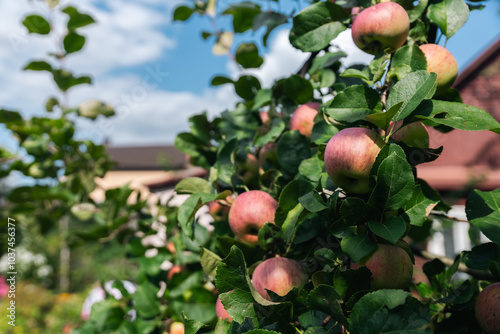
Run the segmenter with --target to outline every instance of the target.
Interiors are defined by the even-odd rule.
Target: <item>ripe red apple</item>
[[[256,291],[264,298],[270,300],[271,299],[266,289],[272,291],[281,296],[284,296],[294,288],[301,288],[308,282],[308,276],[302,264],[298,261],[282,257],[274,257],[266,260],[259,264],[255,269],[252,276],[252,284]]]
[[[381,148],[384,144],[383,139],[375,132],[371,130],[363,128],[347,128],[340,131],[331,138],[326,147],[324,157],[325,167],[329,176],[334,182],[338,186],[348,193],[366,193],[370,191],[369,182],[369,178],[370,170]]]
[[[233,318],[229,315],[221,301],[219,297],[218,296],[216,303],[216,314],[218,318],[221,318],[228,321],[228,322],[232,322],[233,320]]]
[[[173,322],[170,327],[170,334],[183,334],[185,333],[184,328],[184,324],[181,322]]]
[[[453,85],[458,74],[458,65],[454,56],[445,48],[436,44],[427,44],[419,46],[423,52],[427,61],[427,68],[428,72],[433,72],[437,74],[437,89],[436,93],[440,94],[444,92]]]
[[[298,130],[303,135],[309,138],[311,136],[314,123],[314,119],[318,112],[321,103],[311,102],[299,106],[294,112],[291,117],[290,122],[290,130]]]
[[[266,222],[274,223],[274,218],[278,203],[273,197],[264,191],[256,190],[252,190],[238,195],[234,201],[229,212],[228,220],[231,228],[236,237],[242,241],[249,244],[258,244],[258,231],[264,226]]]
[[[409,17],[405,9],[399,4],[392,2],[383,2],[367,8],[361,11],[356,17],[352,25],[352,36],[355,44],[362,50],[370,54],[375,55],[384,50],[389,53],[393,53],[405,43],[408,35],[410,24]]]
[[[367,258],[363,259],[358,263],[352,263],[351,268],[356,269],[362,266],[366,266],[372,273],[371,280],[371,287],[373,290],[384,289],[404,289],[408,287],[411,282],[413,273],[413,266],[412,261],[407,252],[398,246],[379,244],[377,250]]]
[[[477,298],[475,306],[475,317],[483,331],[489,334],[496,334],[500,333],[500,282],[496,282],[488,286],[481,291]]]
[[[411,147],[422,148],[429,148],[429,134],[425,125],[421,122],[413,122],[403,127],[393,134],[391,138],[397,141],[402,141],[407,145]],[[401,126],[403,121],[399,121],[394,124],[396,129]]]

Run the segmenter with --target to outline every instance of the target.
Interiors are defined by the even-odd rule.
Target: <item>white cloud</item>
[[[238,99],[231,85],[206,89],[201,95],[190,92],[170,92],[161,90],[160,85],[163,80],[169,80],[167,70],[159,61],[169,49],[175,47],[175,41],[164,35],[162,28],[170,19],[167,11],[184,1],[147,0],[142,2],[129,0],[107,0],[104,7],[102,0],[80,0],[77,5],[81,11],[91,13],[99,23],[81,30],[87,38],[87,44],[82,52],[68,57],[68,67],[78,69],[78,73],[90,73],[94,78],[94,85],[88,86],[84,85],[70,93],[71,104],[77,104],[87,99],[99,98],[116,107],[117,116],[96,123],[82,122],[80,135],[100,141],[106,138],[116,145],[144,145],[172,143],[177,133],[187,130],[189,116],[206,110],[212,116],[233,107]],[[29,59],[46,58],[46,54],[55,44],[47,37],[34,35],[28,36],[21,24],[21,18],[28,13],[40,13],[47,15],[36,2],[20,1],[11,1],[8,6],[0,6],[0,43],[10,46],[0,48],[0,91],[0,107],[18,109],[32,115],[41,111],[46,99],[57,91],[47,73],[20,71]],[[276,80],[297,72],[309,55],[293,48],[288,41],[288,30],[276,31],[272,39],[262,67],[249,72],[259,77],[264,87],[269,87]],[[350,62],[366,61],[370,56],[364,54],[355,47],[349,34],[340,34],[336,41],[351,55]],[[131,66],[142,66],[143,77],[122,71]],[[228,69],[236,77],[238,70],[234,63],[228,60]]]
[[[248,69],[240,72],[239,67],[233,62],[229,63],[228,68],[233,77],[237,77],[243,73],[254,75],[260,80],[263,87],[269,87],[273,85],[274,81],[291,75],[297,72],[309,55],[291,46],[288,38],[289,32],[288,30],[280,30],[274,33],[276,34],[271,38],[269,50],[263,57],[264,59],[264,63],[259,69]]]
[[[228,64],[228,68],[233,78],[237,77],[243,73],[254,75],[260,80],[263,87],[268,87],[272,86],[275,80],[289,76],[297,72],[308,58],[311,53],[305,53],[291,46],[288,38],[289,34],[289,30],[279,30],[271,40],[269,52],[264,55],[264,65],[257,69],[248,69],[241,71],[237,65],[233,62]],[[349,55],[341,60],[342,64],[347,67],[354,64],[366,64],[374,57],[362,51],[353,43],[350,28],[340,34],[336,39],[332,41],[332,50],[342,50]]]

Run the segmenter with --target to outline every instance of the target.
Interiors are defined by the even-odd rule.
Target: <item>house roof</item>
[[[500,135],[489,131],[469,131],[455,130],[445,134],[438,131],[433,128],[429,128],[430,140],[430,146],[434,148],[443,146],[443,153],[436,161],[418,166],[418,175],[438,190],[452,190],[463,189],[473,184],[475,189],[492,190],[500,187]],[[456,80],[454,86],[460,93],[464,103],[484,109],[500,122],[500,37],[482,53],[464,70],[460,74]]]
[[[173,146],[139,146],[135,147],[131,146],[129,147],[109,147],[105,150],[117,164],[116,170],[175,170],[182,169],[187,167],[187,159],[186,155]]]
[[[476,76],[489,65],[500,55],[500,36],[490,46],[468,65],[462,72],[460,72],[453,86],[459,90],[465,86],[470,82],[471,77]]]

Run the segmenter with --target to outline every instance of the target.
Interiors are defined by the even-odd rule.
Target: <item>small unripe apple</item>
[[[309,138],[311,136],[314,125],[314,119],[318,112],[321,103],[312,102],[301,105],[295,110],[290,119],[290,130],[298,130],[303,135]]]
[[[488,286],[481,291],[477,298],[475,306],[475,317],[483,331],[489,334],[496,334],[500,333],[500,282],[496,282]]]
[[[184,324],[181,322],[173,322],[170,327],[170,334],[183,334],[185,333],[184,328]]]
[[[266,222],[274,223],[275,213],[279,203],[270,195],[264,191],[256,190],[252,190],[238,195],[234,201],[229,212],[228,220],[231,229],[237,238],[246,243],[251,244],[258,244],[258,231],[264,226]]]
[[[366,193],[370,191],[369,180],[370,170],[381,148],[384,144],[383,139],[375,132],[371,130],[363,128],[347,128],[340,131],[331,138],[326,147],[324,155],[325,168],[329,176],[337,186],[341,187],[345,191],[349,193]]]
[[[397,141],[402,141],[407,145],[411,147],[422,148],[429,148],[429,134],[425,125],[421,122],[413,122],[403,127],[393,134],[391,138]],[[399,121],[394,124],[396,129],[402,125],[402,121]]]
[[[371,287],[373,290],[384,289],[404,289],[408,287],[411,282],[413,273],[413,264],[411,259],[407,252],[398,246],[390,245],[378,244],[376,251],[368,257],[363,259],[357,263],[351,264],[351,268],[356,269],[362,266],[366,266],[372,273],[371,280]]]
[[[458,74],[458,65],[454,56],[445,48],[436,44],[425,44],[420,46],[420,48],[423,52],[427,61],[427,68],[428,72],[434,72],[437,76],[437,89],[436,93],[439,94],[443,93],[453,85]]]
[[[308,282],[308,276],[302,264],[298,261],[282,257],[274,257],[266,260],[259,264],[255,269],[252,276],[252,284],[256,291],[264,298],[270,300],[271,299],[266,289],[272,291],[281,296],[284,296],[294,288],[301,288]]]
[[[218,318],[221,318],[229,322],[232,322],[233,320],[233,319],[228,313],[224,307],[220,299],[220,297],[218,297],[216,303],[216,314]]]
[[[375,55],[384,50],[389,53],[393,53],[404,44],[408,36],[410,24],[409,17],[405,9],[399,4],[392,2],[383,2],[367,8],[361,11],[356,17],[352,25],[352,35],[354,43],[363,51],[370,54]]]

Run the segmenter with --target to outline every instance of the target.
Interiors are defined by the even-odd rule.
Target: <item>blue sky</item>
[[[187,1],[179,0],[81,0],[77,1],[61,1],[62,5],[75,4],[80,9],[93,15],[99,23],[80,30],[87,38],[87,43],[82,52],[68,57],[68,67],[78,74],[90,74],[94,80],[94,85],[73,89],[70,93],[70,104],[77,105],[86,100],[96,98],[106,101],[116,108],[117,116],[109,120],[102,120],[95,124],[83,121],[80,132],[82,136],[98,141],[109,139],[112,145],[161,145],[173,143],[176,134],[187,129],[189,116],[205,110],[214,115],[233,106],[238,99],[229,85],[214,88],[209,85],[212,76],[219,74],[235,77],[239,75],[239,70],[227,56],[216,56],[211,53],[212,40],[205,41],[200,38],[200,31],[212,29],[208,19],[195,15],[187,22],[172,22],[172,14],[175,7]],[[25,15],[34,13],[49,15],[48,11],[37,1],[20,0],[14,1],[0,0],[0,98],[0,108],[19,110],[25,115],[41,114],[46,99],[57,92],[47,74],[36,72],[24,72],[20,70],[31,59],[46,58],[46,52],[53,49],[54,42],[47,37],[29,36],[20,23]],[[461,70],[476,57],[500,35],[499,0],[488,0],[484,10],[472,12],[468,23],[448,41],[447,47],[455,55]],[[292,48],[288,42],[288,25],[277,30],[271,34],[268,47],[263,50],[265,61],[263,68],[249,72],[259,77],[265,86],[271,85],[274,80],[296,72],[308,55]],[[350,62],[369,60],[368,56],[355,48],[349,40],[349,32],[341,35],[338,42],[351,54]],[[235,41],[235,45],[242,41],[259,41],[261,31],[246,33]],[[0,128],[0,143],[13,148],[15,143],[4,128]],[[290,0],[282,7],[289,12],[300,5],[305,6],[306,0]],[[222,28],[231,23],[227,17],[220,23]],[[232,0],[219,0],[220,5],[237,2]],[[155,77],[154,85],[145,84]]]

